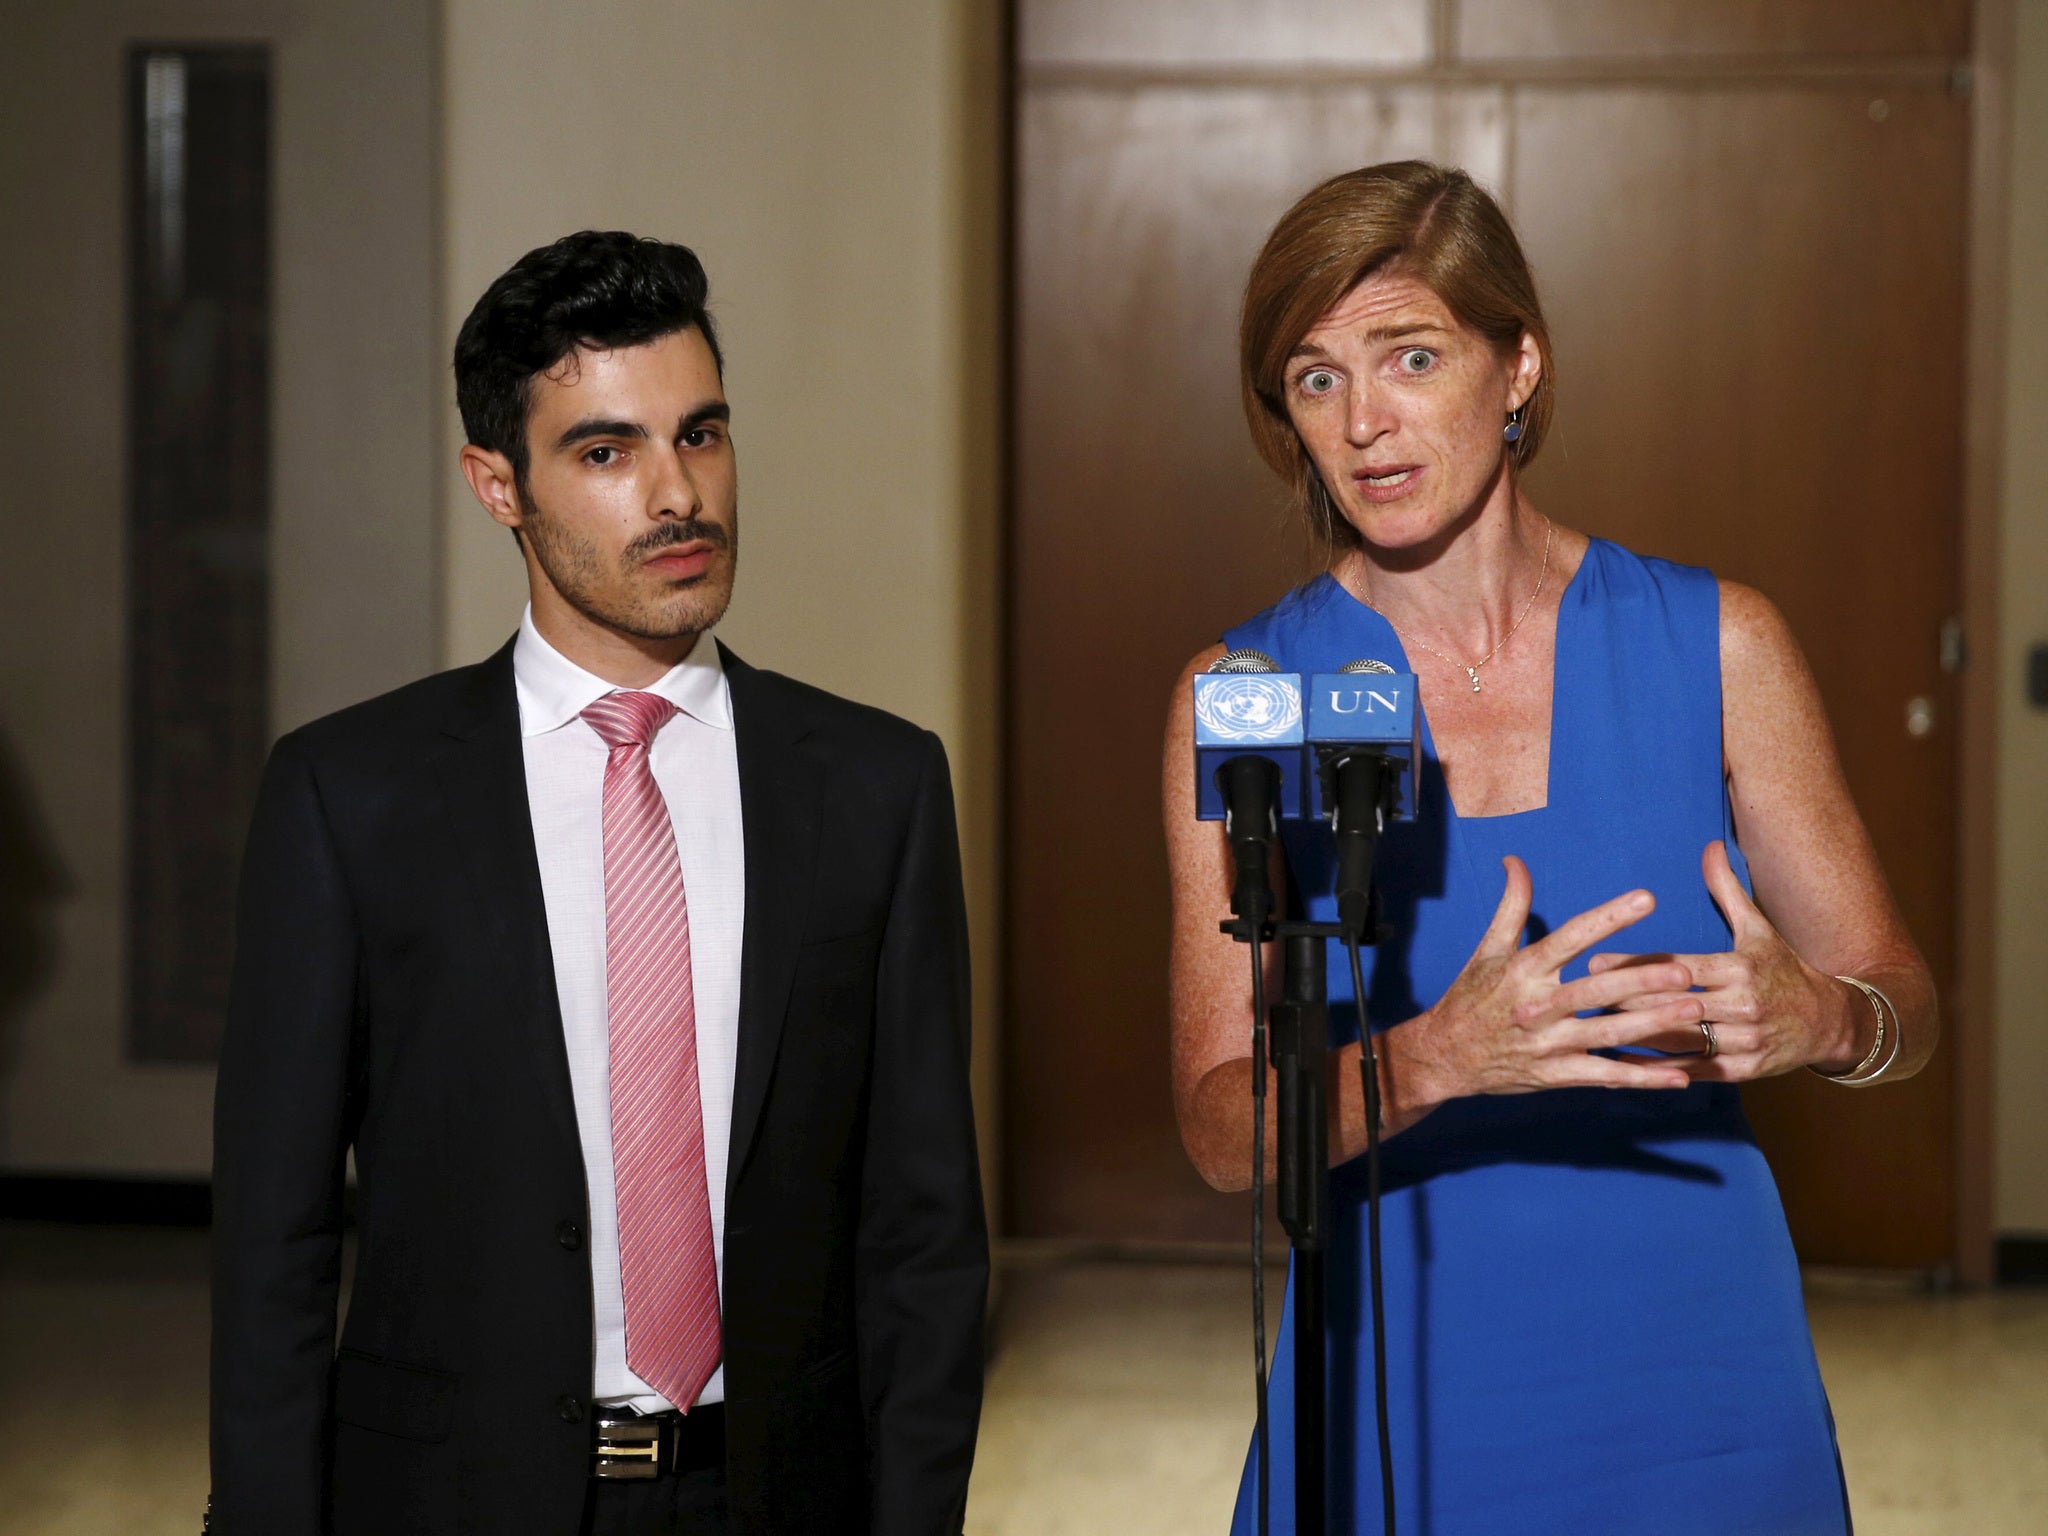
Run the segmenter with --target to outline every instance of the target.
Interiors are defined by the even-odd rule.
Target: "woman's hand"
[[[1697,1027],[1643,1042],[1660,1049],[1689,1053],[1689,1075],[1698,1080],[1747,1081],[1817,1064],[1827,1071],[1847,1071],[1859,1061],[1875,1035],[1876,1019],[1863,995],[1806,964],[1754,903],[1730,865],[1724,844],[1718,839],[1707,846],[1702,863],[1706,885],[1731,927],[1733,950],[1703,955],[1595,955],[1589,964],[1593,972],[1607,977],[1639,968],[1660,970],[1674,961],[1688,969],[1700,991],[1691,995],[1704,1006],[1701,1016],[1712,1027],[1716,1049],[1711,1057],[1704,1054],[1705,1041]],[[1633,1011],[1652,1012],[1672,997],[1645,991],[1623,1006]]]
[[[1407,1123],[1440,1102],[1467,1095],[1523,1093],[1562,1087],[1685,1088],[1692,1080],[1683,1063],[1656,1059],[1616,1060],[1590,1054],[1596,1050],[1635,1045],[1690,1029],[1696,1041],[1703,1006],[1687,966],[1667,956],[1563,984],[1559,972],[1575,957],[1655,910],[1650,892],[1632,891],[1575,917],[1533,945],[1520,944],[1534,895],[1529,873],[1519,858],[1507,857],[1506,888],[1490,927],[1457,980],[1438,1003],[1418,1018],[1380,1037],[1391,1120]],[[1580,1011],[1622,1009],[1581,1019]]]

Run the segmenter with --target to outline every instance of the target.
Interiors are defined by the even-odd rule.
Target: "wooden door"
[[[1953,982],[1955,707],[1936,649],[1942,620],[1958,608],[1967,103],[1949,85],[1967,43],[1964,7],[1811,0],[1767,9],[1738,3],[1388,5],[1317,53],[1295,7],[1223,0],[1185,9],[1024,1],[1019,116],[1006,1123],[1011,1230],[1022,1236],[1182,1240],[1239,1236],[1242,1202],[1211,1194],[1186,1165],[1173,1124],[1166,1074],[1166,887],[1156,799],[1157,750],[1168,688],[1187,656],[1303,574],[1305,550],[1250,447],[1237,401],[1233,335],[1243,276],[1272,219],[1323,174],[1416,154],[1462,163],[1501,196],[1534,262],[1559,349],[1560,414],[1531,495],[1565,523],[1757,585],[1785,609],[1818,671],[1851,781],[1908,919],[1946,993]],[[1912,1085],[1859,1096],[1800,1076],[1748,1094],[1804,1255],[1837,1263],[1932,1267],[1949,1258],[1955,1160],[1951,1072],[1944,1058]],[[1907,705],[1930,699],[1935,729],[1909,735]]]
[[[1517,103],[1513,215],[1536,265],[1560,348],[1561,419],[1529,485],[1535,501],[1567,523],[1755,585],[1782,607],[1817,672],[1851,786],[1907,919],[1946,994],[1954,981],[1955,692],[1939,668],[1940,626],[1959,606],[1966,106],[1945,91],[1800,86],[1722,92],[1624,89],[1526,92]],[[1934,1267],[1949,1257],[1954,1175],[1953,1073],[1945,1053],[1908,1085],[1854,1094],[1800,1073],[1745,1089],[1745,1102],[1774,1167],[1803,1254],[1825,1262]],[[1922,738],[1908,733],[1909,700],[1932,700],[1937,728]]]

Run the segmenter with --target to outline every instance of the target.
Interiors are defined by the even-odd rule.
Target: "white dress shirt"
[[[610,1112],[602,789],[609,750],[579,712],[617,688],[569,661],[538,633],[528,608],[514,646],[514,666],[527,788],[588,1187],[595,1329],[594,1399],[653,1412],[673,1406],[629,1369],[626,1354]],[[730,695],[716,644],[706,632],[687,658],[645,689],[672,701],[679,710],[656,734],[649,759],[673,826],[688,908],[705,1165],[716,1265],[723,1294],[725,1196],[737,1037],[745,885],[740,791]],[[724,1400],[722,1362],[696,1400],[701,1404]]]

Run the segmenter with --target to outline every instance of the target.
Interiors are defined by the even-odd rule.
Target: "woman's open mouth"
[[[1359,471],[1354,476],[1355,483],[1369,500],[1380,502],[1395,499],[1407,493],[1419,480],[1422,470],[1421,465],[1390,466],[1376,471]]]

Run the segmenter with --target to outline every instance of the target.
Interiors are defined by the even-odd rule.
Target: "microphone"
[[[1307,774],[1300,675],[1281,673],[1272,658],[1252,649],[1229,650],[1193,681],[1195,763],[1198,819],[1224,821],[1236,868],[1231,911],[1251,923],[1262,923],[1271,911],[1270,860],[1281,818],[1299,819],[1307,814]]]
[[[1363,939],[1370,937],[1373,862],[1378,839],[1389,818],[1413,819],[1416,802],[1416,778],[1420,763],[1419,716],[1415,706],[1415,678],[1374,659],[1349,662],[1339,673],[1312,676],[1306,737],[1316,763],[1314,814],[1329,820],[1335,837],[1337,859],[1335,893],[1339,922]]]

